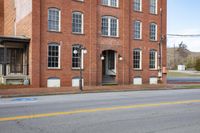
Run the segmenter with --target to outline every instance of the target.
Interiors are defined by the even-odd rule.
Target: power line
[[[200,37],[200,34],[167,34],[167,36],[174,37]]]

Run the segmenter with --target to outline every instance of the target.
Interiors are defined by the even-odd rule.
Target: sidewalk
[[[104,92],[108,92],[127,91],[132,91],[151,90],[163,90],[182,89],[188,89],[191,87],[185,87],[182,85],[165,84],[162,84],[158,85],[144,85],[138,86],[130,85],[126,85],[100,86],[86,86],[84,87],[82,93],[79,89],[79,88],[70,87],[54,88],[23,88],[5,89],[0,88],[0,97],[13,97],[26,96],[30,96],[47,95],[52,95],[65,94],[69,94],[88,93],[93,93]],[[200,85],[199,87],[197,86],[196,88],[200,88]]]

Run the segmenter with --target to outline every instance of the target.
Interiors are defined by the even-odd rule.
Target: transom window
[[[133,52],[133,68],[136,69],[141,69],[142,67],[142,53],[141,49],[134,49]]]
[[[60,10],[56,8],[49,8],[48,11],[48,30],[51,31],[60,31]]]
[[[151,23],[150,26],[150,40],[156,41],[157,39],[157,24],[153,23]]]
[[[155,50],[150,50],[149,59],[149,68],[152,69],[156,69],[157,67],[157,51]]]
[[[133,7],[135,11],[142,11],[142,0],[134,0]]]
[[[150,13],[153,14],[157,14],[157,0],[150,0]]]
[[[75,33],[81,33],[82,35],[83,31],[83,14],[80,12],[73,12],[72,15],[72,32]]]
[[[142,23],[139,21],[135,21],[134,24],[134,39],[141,39],[142,37]]]
[[[102,29],[102,35],[107,36],[112,36],[117,37],[118,35],[118,19],[114,17],[107,16],[103,16],[102,19],[102,26],[101,31]]]
[[[48,45],[48,68],[60,68],[60,45],[55,43],[52,43]]]
[[[118,5],[118,0],[101,0],[102,5],[110,6],[114,7],[118,7],[119,3]]]

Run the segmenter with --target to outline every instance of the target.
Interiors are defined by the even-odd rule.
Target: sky
[[[167,0],[168,4],[167,10],[167,34],[200,34],[200,0]],[[188,46],[188,49],[194,52],[200,52],[200,37],[172,37],[168,36],[167,43],[168,47],[174,47],[174,45],[177,46],[182,42]]]

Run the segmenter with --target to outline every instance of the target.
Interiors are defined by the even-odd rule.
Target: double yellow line
[[[156,103],[144,104],[140,104],[124,106],[119,106],[111,107],[101,108],[87,109],[77,110],[65,112],[60,112],[50,113],[40,114],[28,115],[20,116],[6,117],[0,118],[0,122],[11,121],[21,120],[28,119],[40,118],[49,117],[53,117],[63,115],[68,115],[84,113],[89,113],[103,111],[110,111],[114,110],[131,109],[138,108],[153,107],[157,107],[167,105],[178,105],[185,104],[200,103],[200,100],[188,100],[186,101],[181,101],[165,102]]]

